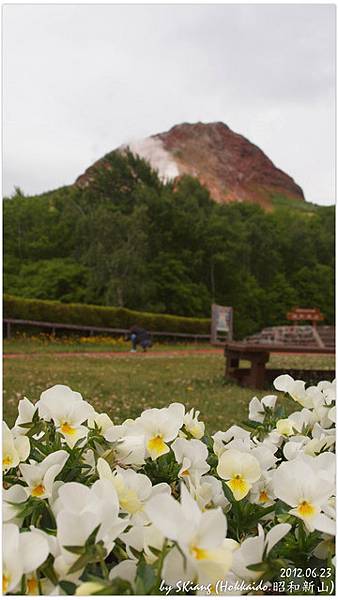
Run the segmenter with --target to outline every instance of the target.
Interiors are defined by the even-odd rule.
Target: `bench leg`
[[[251,387],[258,389],[263,389],[265,385],[266,365],[267,360],[261,358],[257,360],[252,360],[251,364],[251,368],[247,384]]]
[[[239,358],[230,354],[229,353],[226,357],[225,373],[225,377],[228,378],[233,376],[233,371],[234,369],[239,367]]]

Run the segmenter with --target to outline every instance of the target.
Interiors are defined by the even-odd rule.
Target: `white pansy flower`
[[[142,466],[145,462],[146,450],[144,441],[144,437],[142,434],[141,436],[131,435],[122,438],[117,444],[115,448],[116,454],[116,459],[119,465],[130,466],[138,467]]]
[[[64,437],[68,445],[72,448],[79,439],[87,437],[88,432],[88,428],[82,425],[86,421],[93,416],[95,411],[89,403],[83,400],[80,394],[71,390],[68,386],[60,385],[55,385],[42,393],[40,399],[37,403],[40,417],[48,421],[52,420],[58,430]]]
[[[210,470],[210,466],[206,461],[208,457],[208,450],[205,444],[199,440],[195,439],[191,440],[181,439],[177,438],[172,445],[172,449],[174,452],[176,460],[181,466],[179,473],[179,477],[189,477],[194,481],[198,481],[200,477]]]
[[[288,437],[294,435],[295,432],[294,425],[290,419],[289,418],[285,418],[277,421],[276,425],[276,429],[278,433],[280,435]]]
[[[210,486],[211,490],[211,497],[210,501],[213,506],[218,507],[225,508],[231,505],[230,503],[224,494],[222,484],[220,480],[213,476],[208,475],[204,475],[200,480],[201,485]]]
[[[279,375],[274,381],[274,387],[279,391],[287,392],[294,400],[306,408],[313,408],[314,404],[314,400],[318,399],[322,396],[321,391],[317,388],[313,386],[305,390],[305,382],[301,380],[295,380],[289,375]]]
[[[41,572],[39,578],[37,575],[36,570],[32,570],[32,571],[25,573],[26,595],[50,595],[54,589],[54,586],[50,580],[45,577],[41,576]],[[55,536],[47,534],[45,531],[31,526],[29,531],[34,532],[40,536],[46,541],[48,545],[49,552],[54,558],[57,554],[58,550],[58,546],[57,541]]]
[[[16,436],[14,431],[11,431],[5,422],[3,422],[2,436],[3,448],[3,455],[2,459],[3,471],[8,471],[9,469],[17,467],[19,463],[24,461],[28,458],[30,451],[30,442],[28,436],[17,434]]]
[[[136,577],[137,565],[137,560],[127,559],[122,561],[118,564],[112,568],[109,574],[109,579],[113,581],[117,578],[119,578],[130,583],[134,590],[134,585]]]
[[[285,459],[289,461],[293,460],[299,456],[299,453],[304,451],[304,446],[309,443],[310,439],[307,436],[290,436],[288,441],[284,445],[283,452]]]
[[[258,461],[262,470],[266,470],[274,466],[277,461],[277,459],[274,454],[276,453],[278,448],[268,441],[261,442],[255,438],[251,439],[249,432],[244,432],[249,435],[243,436],[244,429],[241,432],[241,428],[235,428],[236,426],[229,428],[235,431],[237,435],[226,444],[221,447],[218,451],[218,456],[222,455],[224,451],[232,450],[236,450],[243,453],[250,454],[255,457]],[[227,438],[229,437],[227,433]]]
[[[325,401],[325,403],[329,405],[336,400],[336,381],[335,378],[332,382],[326,381],[322,381],[317,384],[317,388],[321,391],[324,397]]]
[[[54,505],[57,524],[57,537],[61,550],[61,556],[64,562],[70,566],[76,561],[76,555],[68,551],[64,547],[70,545],[82,546],[93,531],[99,526],[95,542],[103,541],[107,553],[111,552],[116,538],[128,526],[128,520],[119,518],[119,506],[117,494],[110,482],[103,480],[97,480],[91,488],[76,482],[65,483],[59,490],[59,496]]]
[[[188,478],[188,486],[190,494],[196,501],[201,510],[205,510],[207,508],[219,507],[224,508],[230,506],[230,503],[224,494],[221,481],[214,476],[204,475],[197,481],[193,482]]]
[[[94,451],[90,448],[89,448],[82,453],[82,460],[85,465],[91,467],[91,468],[87,470],[87,476],[94,474],[96,467],[96,462],[95,455]]]
[[[165,557],[161,576],[164,581],[174,589],[175,589],[179,581],[184,582],[196,581],[197,575],[195,567],[186,557],[178,547],[174,546]],[[200,578],[197,579],[200,583]]]
[[[266,411],[265,412],[265,408],[272,410],[274,409],[277,398],[277,395],[267,395],[260,400],[256,397],[252,398],[249,404],[249,419],[256,422],[263,423]]]
[[[314,425],[316,421],[316,418],[312,410],[306,409],[308,408],[304,408],[300,411],[296,411],[289,415],[288,419],[291,423],[294,430],[299,433],[303,433],[304,430],[310,430]]]
[[[41,498],[47,498],[52,496],[54,480],[63,468],[69,456],[67,452],[63,450],[59,450],[47,456],[41,463],[23,464],[20,465],[20,469],[23,479],[28,485],[29,494],[34,497]]]
[[[18,484],[16,484],[8,489],[3,489],[2,496],[3,497],[2,514],[3,522],[12,522],[17,523],[19,526],[24,518],[17,517],[23,508],[20,505],[26,501],[28,497],[28,489]]]
[[[137,427],[132,419],[128,419],[121,425],[114,425],[107,429],[103,435],[107,441],[114,444],[114,449],[116,462],[121,465],[139,467],[143,465],[145,461],[146,450],[145,445],[145,437],[143,432]]]
[[[100,433],[103,435],[110,429],[115,426],[108,414],[104,413],[100,413],[94,412],[93,416],[89,418],[88,419],[88,427],[93,428],[95,427],[95,425],[100,429]]]
[[[56,536],[57,551],[53,554],[54,558],[53,567],[59,581],[65,581],[73,583],[76,585],[80,585],[81,583],[80,579],[79,579],[83,572],[83,568],[81,568],[75,572],[69,573],[73,561],[69,560],[68,556],[65,551],[60,544],[60,540]],[[63,591],[58,584],[56,585],[50,595],[55,596],[63,595]],[[72,554],[73,560],[77,558]]]
[[[126,550],[129,558],[134,560],[137,554],[133,551],[142,552],[147,563],[148,564],[152,564],[158,559],[158,554],[154,553],[153,550],[161,551],[165,542],[165,537],[152,523],[144,525],[135,525],[131,527],[127,533],[122,533],[120,538],[126,545]]]
[[[266,507],[270,506],[274,504],[275,496],[273,484],[271,478],[271,472],[264,472],[258,482],[254,483],[250,491],[250,502]]]
[[[182,427],[185,410],[183,405],[179,403],[173,403],[167,408],[157,409],[157,408],[145,410],[135,421],[135,432],[143,433],[147,456],[148,455],[154,460],[170,451],[168,444],[176,438],[181,427]]]
[[[320,425],[324,428],[330,428],[332,425],[332,421],[329,417],[329,414],[334,405],[326,403],[325,395],[321,393],[315,397],[313,402],[314,406],[313,410],[315,418]]]
[[[198,420],[200,412],[196,410],[192,409],[185,414],[183,422],[186,430],[193,437],[200,440],[203,436],[205,431],[205,424],[201,421]]]
[[[327,437],[327,436],[331,437],[335,437],[336,435],[336,428],[332,426],[332,427],[328,428],[324,428],[317,422],[316,422],[313,427],[312,432],[312,437],[317,439],[321,439],[323,437]]]
[[[333,535],[326,534],[322,534],[322,538],[315,548],[313,552],[314,556],[319,559],[323,560],[327,559],[329,555],[333,555],[335,551],[335,539]]]
[[[37,530],[20,533],[17,525],[12,523],[3,525],[3,594],[14,592],[20,583],[22,576],[36,570],[47,559],[49,552],[49,546],[43,534]]]
[[[250,581],[258,579],[262,576],[263,572],[255,571],[248,569],[248,566],[262,562],[264,551],[268,555],[274,546],[291,530],[291,524],[278,524],[271,528],[269,532],[265,535],[262,527],[259,523],[258,528],[258,536],[247,538],[233,554],[233,565],[232,570],[246,581]]]
[[[332,525],[329,518],[322,513],[322,508],[334,491],[333,477],[329,477],[329,472],[325,473],[326,459],[323,454],[316,458],[301,455],[298,459],[282,463],[273,474],[273,485],[275,495],[291,507],[290,513],[303,520],[308,530],[312,531],[316,529],[328,533],[332,533]]]
[[[310,455],[315,456],[320,453],[327,450],[334,445],[336,440],[334,436],[323,436],[320,438],[314,438],[306,443],[303,450],[305,455],[306,454]]]
[[[333,421],[331,422],[336,423],[336,407],[334,406],[330,408],[327,415],[330,421]]]
[[[258,480],[261,474],[261,470],[258,460],[250,454],[233,449],[225,451],[221,456],[217,468],[217,472],[222,479],[225,479],[228,486],[231,490],[235,499],[240,500],[246,496],[254,483]]]
[[[187,566],[194,578],[203,583],[206,579],[212,583],[224,577],[231,567],[232,559],[233,540],[226,540],[227,523],[226,518],[220,508],[212,509],[202,512],[185,487],[182,483],[181,488],[181,502],[179,503],[170,496],[164,496],[160,504],[156,499],[151,499],[146,506],[146,512],[153,523],[166,538],[176,541],[187,562]],[[167,570],[171,571],[169,565],[171,559],[166,558]]]
[[[25,397],[18,403],[18,416],[15,422],[15,429],[21,433],[25,433],[26,429],[19,426],[23,424],[32,422],[33,417],[36,410],[36,406],[30,401]]]
[[[250,432],[246,430],[239,426],[233,425],[225,432],[219,431],[212,436],[213,442],[213,451],[219,458],[223,452],[227,449],[229,443],[233,443],[242,442],[248,446],[246,447],[250,447]]]
[[[250,454],[255,457],[258,461],[261,469],[265,471],[275,466],[277,459],[275,455],[277,451],[277,447],[272,446],[264,441],[258,444],[256,440],[256,444],[252,446],[250,450]]]
[[[159,494],[170,494],[171,491],[169,485],[162,483],[153,486],[150,480],[146,475],[137,473],[131,469],[124,469],[117,467],[112,471],[108,463],[103,458],[98,458],[97,468],[100,479],[110,481],[114,487],[118,496],[119,502],[122,512],[127,512],[131,517],[133,523],[143,523],[146,519],[144,512],[144,504],[153,496],[159,496]]]
[[[275,429],[271,431],[270,431],[266,437],[264,439],[264,443],[269,446],[275,452],[280,447],[283,442],[283,438],[281,434],[278,433],[276,429]]]

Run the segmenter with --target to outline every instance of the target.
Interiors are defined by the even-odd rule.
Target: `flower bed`
[[[300,404],[299,409],[286,418],[273,395],[252,399],[249,405],[249,418],[244,428],[236,425],[208,436],[197,411],[186,412],[183,404],[175,403],[166,408],[146,410],[137,418],[116,426],[107,414],[99,414],[76,392],[65,386],[57,385],[43,392],[35,406],[26,398],[20,401],[18,417],[13,428],[3,425],[3,493],[4,545],[3,587],[6,594],[63,594],[67,595],[172,594],[304,594],[334,593],[334,499],[335,385],[326,381],[306,389],[304,383],[283,374],[274,381],[275,388],[288,394]]]

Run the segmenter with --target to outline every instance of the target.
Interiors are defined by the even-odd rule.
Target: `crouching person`
[[[132,346],[130,352],[137,352],[137,345],[140,345],[144,352],[146,352],[148,348],[152,346],[152,342],[150,334],[144,329],[135,325],[131,327],[127,336],[127,339],[130,339]]]

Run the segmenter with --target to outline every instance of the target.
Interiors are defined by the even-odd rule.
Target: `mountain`
[[[206,123],[199,122],[195,124],[184,123],[174,126],[167,132],[156,134],[144,139],[135,141],[114,150],[122,153],[129,150],[147,160],[163,180],[173,180],[185,174],[196,177],[209,191],[213,199],[218,203],[239,202],[249,202],[258,204],[267,209],[271,208],[274,201],[282,200],[283,202],[292,204],[305,201],[303,191],[288,174],[277,168],[262,150],[244,137],[233,131],[222,122]],[[76,184],[80,186],[87,186],[95,177],[95,171],[105,165],[105,156],[77,177]]]

